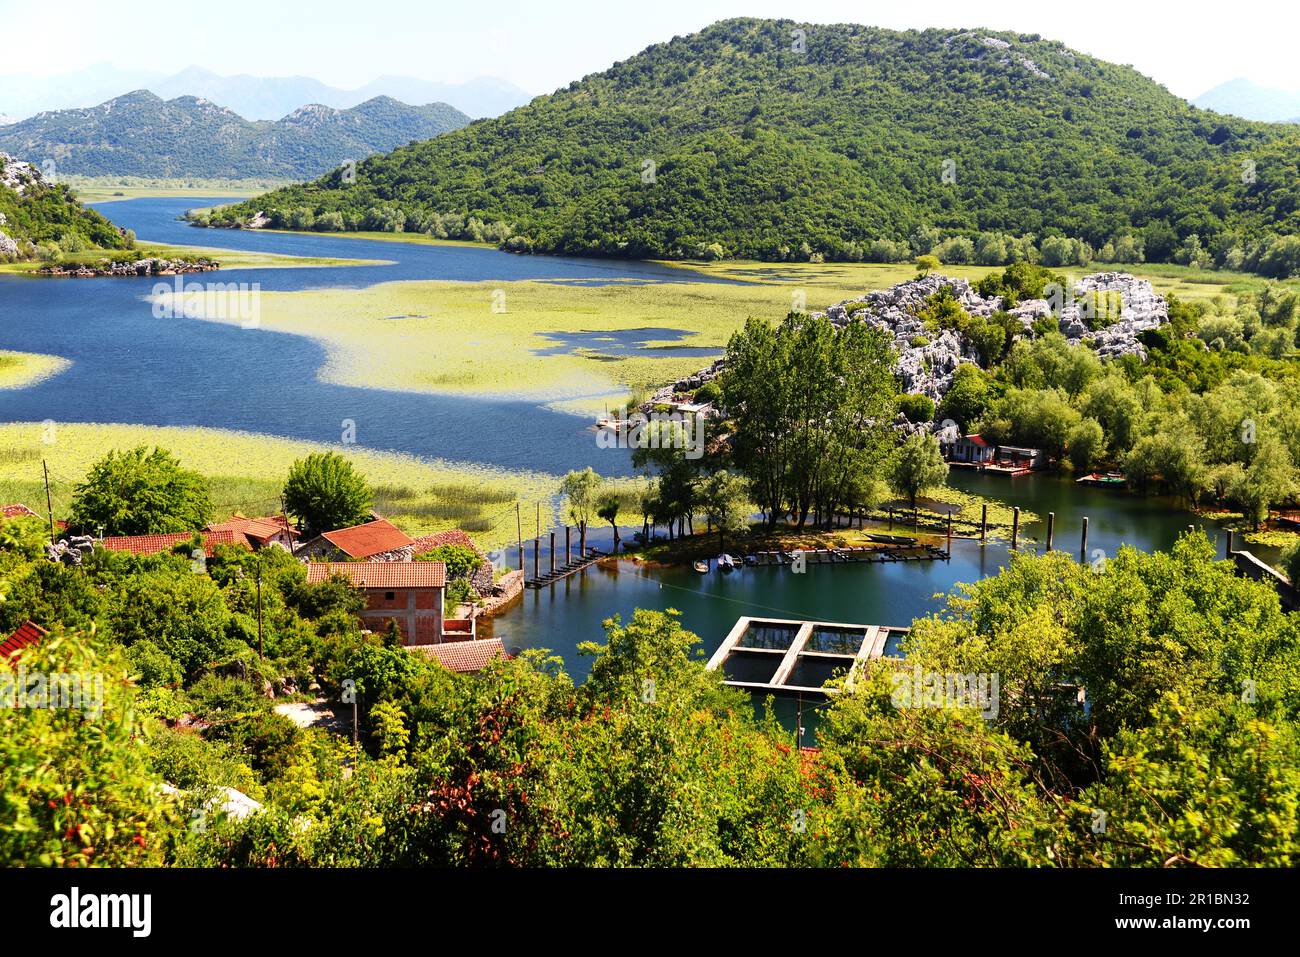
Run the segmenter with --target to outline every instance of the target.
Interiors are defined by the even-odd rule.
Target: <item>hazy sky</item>
[[[547,92],[658,42],[731,16],[787,17],[810,22],[857,22],[893,28],[986,27],[1038,33],[1098,57],[1132,65],[1184,97],[1193,97],[1225,80],[1242,75],[1262,84],[1296,90],[1294,38],[1300,19],[1297,4],[1206,2],[1150,3],[1145,0],[1062,2],[1051,0],[929,0],[907,4],[834,0],[603,0],[487,0],[483,2],[412,0],[172,0],[138,7],[95,0],[60,0],[54,8],[26,0],[0,0],[0,18],[7,39],[0,73],[58,74],[108,62],[120,67],[174,72],[193,64],[222,73],[312,76],[336,86],[356,87],[382,74],[401,74],[442,81],[459,81],[479,75],[500,76],[534,94]],[[33,42],[12,42],[25,34]]]

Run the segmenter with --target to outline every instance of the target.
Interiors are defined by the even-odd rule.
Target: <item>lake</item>
[[[120,422],[233,429],[325,442],[336,442],[343,418],[359,422],[365,447],[558,474],[593,463],[595,445],[589,421],[532,403],[339,386],[317,381],[325,353],[308,338],[206,322],[155,319],[148,301],[155,279],[56,280],[0,275],[0,348],[55,354],[74,360],[70,370],[32,388],[0,393],[0,421]],[[899,625],[936,610],[952,586],[993,574],[1007,561],[1007,545],[957,541],[949,561],[816,567],[799,576],[785,569],[742,569],[731,575],[699,575],[688,569],[646,569],[626,561],[588,571],[525,597],[485,628],[513,648],[548,647],[562,655],[574,676],[585,676],[588,664],[575,653],[579,642],[601,638],[603,619],[641,607],[681,609],[685,626],[701,635],[705,652],[714,650],[739,615],[760,615]],[[214,205],[222,200],[166,198],[114,202],[106,212],[146,241],[302,256],[386,260],[385,266],[223,270],[217,281],[258,283],[269,292],[362,286],[397,280],[540,281],[579,283],[713,281],[694,272],[651,263],[514,255],[480,247],[428,245],[282,233],[197,230],[176,219],[188,207]],[[1048,474],[1015,479],[955,471],[950,482],[960,488],[1057,517],[1057,547],[1078,552],[1081,517],[1091,518],[1089,550],[1112,556],[1122,543],[1145,549],[1166,548],[1193,519],[1170,501],[1084,487]],[[651,327],[619,333],[566,334],[539,350],[587,348],[623,354],[650,341],[674,342],[675,329]],[[607,476],[631,473],[627,451],[605,450],[597,464]],[[591,542],[608,546],[611,531],[592,528]],[[1024,536],[1042,542],[1044,528],[1026,523]]]
[[[59,355],[74,362],[65,373],[30,388],[0,393],[0,421],[114,422],[235,429],[312,441],[337,442],[344,418],[358,422],[359,444],[369,448],[561,474],[578,463],[587,464],[595,445],[591,420],[524,401],[340,386],[317,380],[326,355],[318,343],[303,337],[210,322],[157,319],[147,298],[159,280],[147,278],[51,279],[0,274],[0,348]],[[488,248],[350,239],[329,236],[197,229],[177,219],[187,208],[218,204],[222,199],[155,198],[114,202],[104,209],[118,225],[133,229],[143,241],[299,256],[388,260],[389,265],[222,270],[212,282],[257,283],[267,292],[360,287],[397,280],[507,281],[532,280],[587,284],[715,281],[692,271],[652,263],[515,255]],[[605,450],[600,471],[611,476],[630,473],[630,458],[625,450]]]

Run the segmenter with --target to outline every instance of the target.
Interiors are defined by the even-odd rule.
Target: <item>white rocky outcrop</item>
[[[7,187],[22,196],[31,185],[42,183],[43,179],[40,169],[34,165],[17,159],[0,150],[0,186]]]
[[[918,316],[932,296],[947,288],[971,317],[988,317],[1003,307],[1001,297],[983,297],[968,281],[932,274],[831,306],[823,314],[838,326],[859,320],[889,335],[897,355],[896,368],[904,392],[927,395],[938,404],[951,386],[954,373],[961,363],[978,363],[978,353],[965,336],[951,328],[933,332]],[[1127,273],[1103,272],[1082,277],[1071,290],[1048,289],[1051,299],[1027,300],[1009,311],[1029,333],[1037,319],[1053,315],[1063,336],[1073,345],[1094,348],[1103,359],[1133,354],[1145,359],[1147,353],[1139,338],[1142,332],[1162,327],[1168,320],[1168,303],[1148,281]],[[660,390],[649,402],[668,401],[675,394],[691,392],[723,372],[725,360],[719,359],[703,370]],[[1094,331],[1087,320],[1094,301],[1093,293],[1118,294],[1120,316],[1110,316]]]

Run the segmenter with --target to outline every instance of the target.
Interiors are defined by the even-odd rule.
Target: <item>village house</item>
[[[136,555],[150,555],[171,551],[178,546],[192,541],[195,533],[184,532],[165,534],[109,537],[100,540],[97,544],[109,551],[129,552]],[[212,558],[217,545],[232,545],[252,551],[253,547],[248,538],[242,534],[231,530],[198,532],[206,558]]]
[[[254,518],[248,518],[236,515],[224,522],[207,526],[209,532],[228,531],[243,535],[258,550],[275,544],[292,551],[295,543],[301,535],[284,515]]]
[[[451,642],[417,647],[413,649],[439,661],[442,665],[452,671],[460,673],[471,673],[480,671],[496,658],[508,658],[501,639],[493,638]]]
[[[406,562],[412,557],[415,541],[391,523],[384,519],[377,519],[367,523],[324,533],[302,544],[294,553],[302,559],[325,561]]]
[[[390,621],[396,624],[407,646],[419,646],[472,640],[475,636],[474,618],[444,620],[446,565],[441,562],[408,562],[323,562],[307,564],[308,583],[321,583],[336,575],[341,575],[366,593],[367,606],[359,615],[364,628],[374,632],[385,631]]]
[[[0,662],[6,662],[15,657],[26,648],[39,643],[48,633],[39,626],[29,620],[22,625],[11,635],[0,642]]]

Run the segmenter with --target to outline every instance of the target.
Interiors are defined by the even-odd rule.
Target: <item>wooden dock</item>
[[[746,557],[745,564],[759,567],[790,566],[799,558],[807,565],[822,565],[868,563],[886,563],[912,561],[946,560],[950,557],[948,552],[934,545],[918,543],[910,545],[900,545],[881,548],[864,546],[788,551],[764,551]]]
[[[596,548],[589,548],[585,557],[575,559],[562,566],[525,581],[525,588],[539,589],[544,586],[552,584],[587,568],[605,558],[609,557],[608,553]]]

